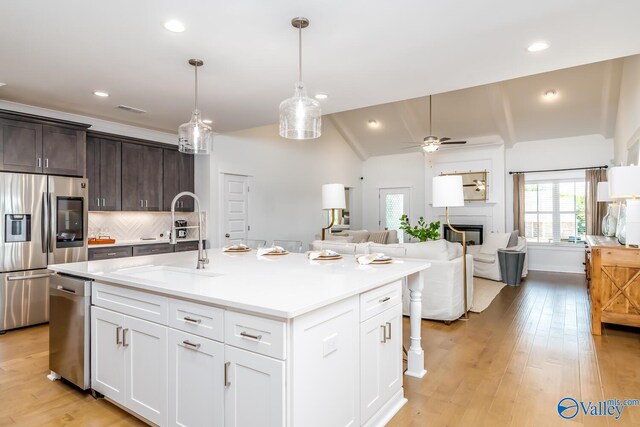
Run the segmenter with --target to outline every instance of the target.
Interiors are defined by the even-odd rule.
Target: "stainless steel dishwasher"
[[[53,380],[62,377],[86,391],[90,386],[90,310],[91,280],[57,274],[50,277],[50,290],[49,367],[52,372],[49,378]]]

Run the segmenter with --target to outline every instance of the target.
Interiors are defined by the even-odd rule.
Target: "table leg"
[[[420,272],[407,276],[407,281],[410,294],[410,347],[407,354],[408,366],[405,375],[421,378],[427,373],[424,367],[424,353],[421,344],[421,330],[422,296],[423,282],[420,277]]]

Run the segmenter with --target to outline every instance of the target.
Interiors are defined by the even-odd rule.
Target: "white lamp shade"
[[[622,166],[611,168],[608,175],[609,185],[609,194],[612,199],[628,199],[636,197],[640,197],[640,166]]]
[[[625,225],[626,229],[626,243],[630,245],[640,245],[640,200],[627,200],[626,213],[626,221]]]
[[[322,210],[337,209],[346,209],[345,189],[343,184],[324,184],[322,187]]]
[[[597,185],[597,202],[611,202],[613,201],[611,197],[609,195],[609,183],[607,182],[599,182]]]
[[[432,207],[455,207],[464,206],[464,196],[462,175],[443,175],[432,178]]]

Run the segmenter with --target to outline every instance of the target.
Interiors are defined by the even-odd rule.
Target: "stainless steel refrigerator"
[[[49,277],[51,273],[47,268],[48,264],[87,261],[87,223],[88,185],[86,179],[54,176],[8,173],[0,173],[0,332],[15,328],[47,322],[49,318]]]

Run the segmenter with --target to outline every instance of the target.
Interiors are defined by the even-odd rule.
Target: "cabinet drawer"
[[[286,326],[284,322],[259,317],[230,311],[225,311],[225,317],[224,321],[225,331],[225,343],[237,347],[280,359],[285,360]]]
[[[198,242],[196,241],[190,241],[188,242],[178,242],[175,246],[175,252],[189,251],[193,251],[198,249]]]
[[[142,292],[131,289],[114,286],[95,281],[92,285],[92,293],[91,298],[92,304],[135,317],[164,325],[168,325],[168,299],[158,295]]]
[[[169,326],[176,329],[222,342],[224,339],[224,310],[219,308],[204,305],[192,302],[170,299],[169,302]]]
[[[364,321],[401,302],[402,290],[402,281],[397,281],[392,283],[391,283],[364,293],[360,297],[360,320]]]
[[[160,254],[172,252],[172,246],[167,243],[158,244],[138,245],[133,247],[133,256],[139,256]]]
[[[111,259],[127,257],[132,257],[132,246],[119,246],[117,247],[91,248],[88,249],[88,260],[91,261],[96,260]]]

